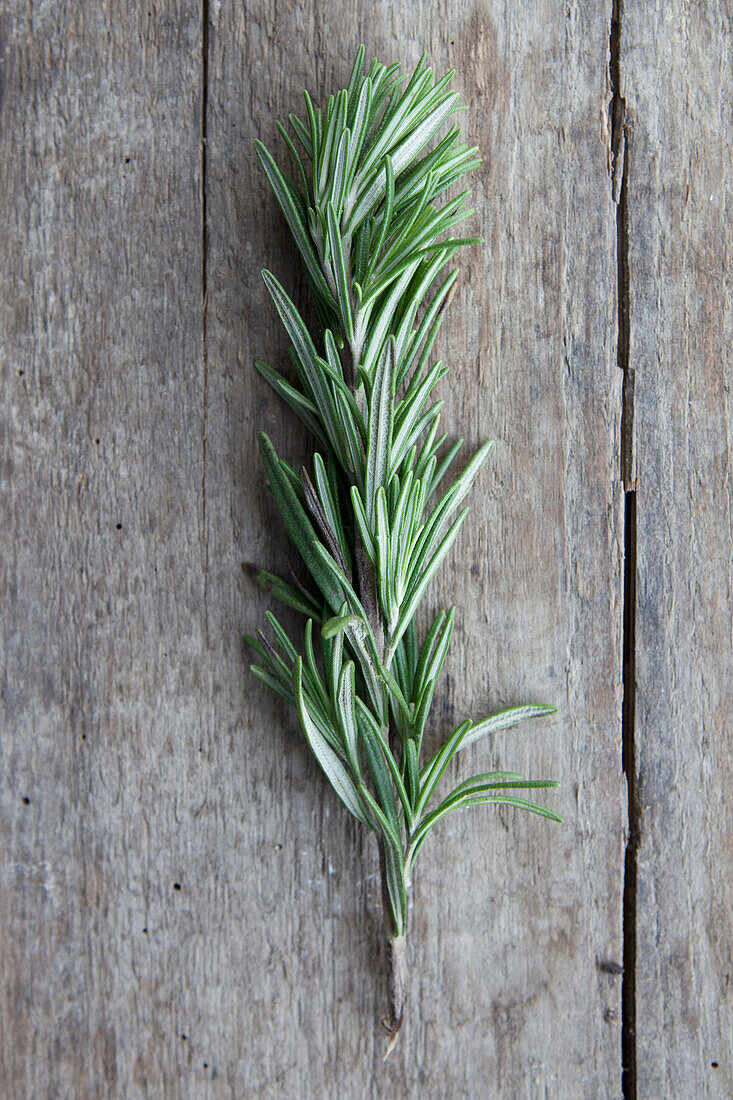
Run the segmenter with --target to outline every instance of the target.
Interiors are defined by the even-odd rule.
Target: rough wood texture
[[[627,0],[623,17],[622,76],[630,127],[628,181],[630,285],[630,359],[635,368],[635,422],[638,564],[636,754],[639,829],[637,929],[637,1022],[638,1088],[640,1097],[730,1097],[733,1078],[733,901],[730,737],[733,730],[733,583],[731,357],[730,255],[733,244],[730,216],[733,31],[730,5],[677,2],[658,6]]]
[[[204,641],[204,578],[201,507],[202,442],[201,212],[199,194],[200,10],[190,3],[146,7],[13,4],[2,17],[4,96],[0,120],[2,217],[2,513],[0,567],[2,618],[0,937],[0,1091],[9,1098],[201,1095],[188,1067],[201,1060],[181,1037],[217,994],[203,979],[220,944],[207,933],[210,912],[220,912],[228,883],[217,876],[217,844],[206,815],[207,773],[198,745],[208,746],[212,666]]]
[[[623,487],[620,483],[621,374],[617,366],[617,227],[611,173],[608,66],[611,1],[324,2],[107,5],[19,2],[1,15],[2,437],[0,783],[0,1091],[12,1100],[30,1097],[472,1098],[615,1098],[621,1095],[621,991],[622,909],[626,821],[621,722]],[[381,1064],[386,997],[377,856],[324,786],[291,713],[250,678],[240,635],[261,622],[267,602],[241,572],[242,561],[283,564],[283,534],[263,488],[254,431],[263,426],[292,459],[308,442],[251,368],[256,355],[277,361],[286,345],[258,275],[266,264],[303,300],[294,250],[250,148],[255,135],[279,150],[274,121],[299,108],[304,85],[321,97],[344,83],[358,42],[384,60],[416,61],[423,48],[439,71],[454,65],[468,111],[464,125],[487,159],[471,183],[483,245],[468,255],[438,353],[454,366],[445,413],[449,432],[498,442],[462,537],[430,598],[460,609],[434,740],[465,716],[523,700],[557,702],[558,719],[504,734],[472,760],[568,780],[553,799],[565,827],[487,810],[455,817],[426,847],[416,876],[408,952],[411,977],[407,1022],[391,1062]],[[731,688],[730,253],[731,13],[724,4],[624,0],[618,60],[628,115],[629,368],[634,372],[638,563],[636,797],[639,830],[637,921],[637,1096],[729,1097],[733,1070],[731,1011]],[[449,840],[460,840],[466,857],[455,867]]]

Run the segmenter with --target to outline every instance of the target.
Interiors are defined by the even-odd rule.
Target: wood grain
[[[730,1097],[733,1078],[732,924],[733,892],[730,736],[733,732],[733,653],[731,483],[731,337],[730,255],[733,244],[730,215],[733,32],[730,5],[675,3],[656,6],[627,0],[623,17],[622,76],[630,129],[628,180],[630,286],[630,355],[635,368],[635,425],[638,562],[636,746],[639,828],[637,930],[637,1048],[639,1097]]]
[[[196,907],[196,892],[211,884],[217,854],[203,850],[198,812],[206,797],[200,748],[209,712],[208,663],[203,639],[201,230],[200,189],[200,11],[192,3],[134,6],[20,3],[7,7],[3,16],[2,190],[2,501],[0,597],[2,608],[0,970],[0,1092],[17,1100],[180,1095],[191,1073],[185,1033],[204,1002],[196,983],[210,902]]]
[[[272,2],[199,6],[162,0],[139,8],[15,4],[3,14],[2,209],[2,526],[0,530],[3,672],[1,707],[0,1074],[8,1097],[263,1097],[591,1098],[620,1096],[620,979],[599,964],[620,961],[625,808],[621,758],[621,377],[616,365],[616,213],[609,174],[608,7],[596,2],[377,4]],[[309,757],[294,716],[249,677],[240,635],[262,622],[267,600],[249,587],[242,561],[283,565],[284,536],[262,488],[254,431],[263,426],[291,459],[306,452],[308,443],[252,370],[255,356],[277,361],[286,346],[258,275],[267,265],[303,300],[295,255],[250,148],[255,135],[275,147],[275,120],[296,109],[304,86],[321,97],[343,84],[359,41],[384,61],[415,62],[424,48],[438,71],[455,65],[467,132],[487,158],[471,184],[483,246],[467,256],[439,353],[454,369],[446,394],[446,428],[474,443],[493,435],[496,459],[474,492],[472,516],[430,599],[461,609],[433,740],[467,715],[522,701],[554,701],[558,718],[502,736],[467,762],[563,779],[553,803],[567,820],[563,828],[501,812],[457,816],[426,848],[413,890],[409,1019],[391,1062],[381,1064],[386,993],[376,850],[347,820]]]

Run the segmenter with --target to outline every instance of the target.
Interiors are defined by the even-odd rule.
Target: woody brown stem
[[[385,1024],[390,1035],[390,1039],[385,1055],[385,1060],[395,1047],[402,1024],[407,993],[406,944],[405,934],[390,937],[388,948],[388,964],[390,1015]]]
[[[407,992],[406,943],[404,931],[399,935],[395,932],[393,915],[386,883],[386,867],[383,841],[380,845],[380,863],[383,909],[385,922],[388,933],[387,950],[387,962],[389,1001],[389,1015],[382,1022],[390,1037],[384,1057],[386,1059],[395,1047],[403,1021]]]

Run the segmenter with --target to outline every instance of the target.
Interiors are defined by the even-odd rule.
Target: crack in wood
[[[625,856],[623,911],[622,1048],[622,1093],[625,1100],[637,1100],[636,998],[637,910],[637,860],[639,843],[640,805],[636,779],[635,727],[635,685],[636,667],[635,652],[636,630],[636,492],[630,491],[625,494],[625,537],[623,655],[623,707],[622,711],[623,743],[622,756],[627,785],[629,828]]]
[[[209,34],[209,0],[202,0],[201,20],[202,24],[201,71],[200,165],[201,185],[201,227],[202,249],[201,271],[202,293],[202,399],[203,403],[202,418],[202,475],[201,482],[204,591],[203,595],[204,617],[204,636],[208,645],[208,544],[206,482],[207,457],[208,375],[207,317],[208,297],[208,273],[207,268],[208,250],[207,227],[207,137]]]
[[[640,807],[636,779],[635,714],[636,596],[637,542],[634,435],[634,372],[630,357],[630,303],[628,211],[629,133],[625,100],[621,93],[621,38],[623,0],[613,0],[610,33],[610,49],[612,193],[616,205],[618,346],[617,363],[623,374],[621,430],[621,479],[625,489],[624,520],[622,761],[627,784],[628,814],[628,835],[625,855],[623,909],[622,1054],[622,1093],[625,1100],[637,1100],[636,1003],[637,897],[637,863]]]
[[[611,125],[612,171],[612,195],[617,207],[617,268],[618,274],[617,303],[618,329],[617,362],[623,374],[621,441],[621,477],[626,490],[633,491],[635,487],[634,448],[634,370],[630,360],[629,303],[628,190],[628,150],[630,137],[625,101],[620,88],[620,43],[623,0],[613,0],[610,42]]]

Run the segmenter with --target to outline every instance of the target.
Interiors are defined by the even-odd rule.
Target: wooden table
[[[605,0],[374,3],[157,0],[142,4],[9,0],[2,16],[1,225],[2,432],[0,802],[0,1092],[13,1098],[514,1098],[692,1100],[733,1095],[732,983],[733,473],[731,466],[731,177],[733,8],[710,0]],[[255,356],[277,361],[286,345],[258,272],[269,265],[301,301],[304,288],[285,226],[251,149],[255,135],[278,149],[275,121],[300,108],[303,86],[321,98],[344,84],[358,42],[383,60],[413,64],[424,49],[439,72],[455,65],[467,132],[486,157],[471,183],[482,246],[468,252],[439,352],[454,367],[444,410],[450,433],[497,440],[494,460],[474,491],[474,510],[430,600],[459,605],[456,634],[433,737],[504,702],[556,701],[560,714],[471,750],[478,771],[497,765],[563,781],[551,799],[565,826],[487,809],[451,819],[426,850],[413,890],[409,1019],[391,1061],[382,1064],[385,997],[376,846],[353,827],[318,774],[293,716],[250,677],[241,634],[261,623],[268,600],[242,573],[242,561],[283,565],[284,537],[264,490],[254,432],[263,426],[292,460],[308,443],[251,367]]]

